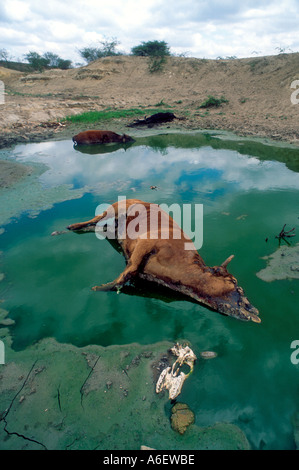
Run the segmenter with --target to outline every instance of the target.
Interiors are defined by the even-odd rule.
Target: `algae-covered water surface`
[[[156,345],[188,341],[198,358],[193,372],[184,385],[179,401],[186,402],[195,415],[195,427],[209,429],[219,423],[234,425],[240,429],[253,449],[294,449],[296,441],[296,421],[299,408],[299,371],[293,342],[299,339],[299,259],[298,252],[299,150],[285,146],[275,146],[270,143],[233,139],[223,135],[171,133],[139,137],[131,146],[73,147],[71,140],[20,145],[0,153],[0,159],[29,166],[31,175],[0,191],[2,272],[0,287],[5,318],[1,324],[1,337],[6,349],[6,363],[0,366],[0,373],[26,356],[26,362],[40,344],[47,345],[48,340],[84,351],[89,346],[102,348],[101,356],[117,347],[118,355],[140,347],[143,352],[149,344],[153,352]],[[124,257],[106,240],[99,240],[94,233],[77,234],[69,232],[51,237],[52,231],[63,231],[67,225],[92,218],[99,204],[116,202],[118,197],[135,198],[153,203],[203,205],[203,244],[199,251],[208,266],[220,265],[231,253],[235,256],[228,269],[238,280],[251,302],[260,312],[261,324],[242,322],[209,310],[202,306],[146,285],[126,289],[122,292],[93,292],[90,287],[114,280],[125,267]],[[191,428],[178,440],[170,426],[155,442],[153,425],[143,423],[158,410],[153,404],[143,416],[141,409],[130,424],[136,444],[121,439],[119,430],[120,406],[111,392],[109,410],[112,427],[102,423],[99,438],[93,428],[92,446],[87,438],[78,448],[132,448],[142,443],[162,448],[201,448],[200,440],[193,438]],[[10,436],[7,415],[1,448],[18,448],[22,439]],[[141,378],[137,377],[129,396],[146,401],[139,388]],[[34,417],[34,394],[28,394],[28,409],[24,417],[28,429],[31,410]],[[285,224],[285,232],[293,228],[294,238],[276,239]],[[54,432],[48,424],[43,432],[43,443],[50,441]],[[169,400],[165,395],[161,414],[169,420]],[[200,353],[209,350],[217,354],[213,360],[202,360]],[[4,389],[0,412],[11,403]],[[26,407],[26,400],[19,395],[18,406]],[[98,377],[107,385],[107,373]],[[54,396],[57,407],[58,384]],[[39,441],[31,431],[31,441]],[[58,393],[61,412],[62,392]]]

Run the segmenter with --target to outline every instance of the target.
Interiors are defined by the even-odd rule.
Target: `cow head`
[[[124,143],[130,142],[134,142],[134,139],[128,135],[124,134],[121,137],[121,141]]]

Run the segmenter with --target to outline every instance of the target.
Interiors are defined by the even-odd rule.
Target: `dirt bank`
[[[160,103],[185,119],[163,126],[184,129],[219,129],[232,131],[239,135],[264,137],[299,144],[299,104],[292,104],[291,96],[294,91],[291,87],[292,82],[299,78],[299,53],[273,56],[226,60],[213,60],[170,57],[162,71],[157,73],[149,73],[147,58],[124,56],[100,59],[85,67],[67,70],[49,70],[42,73],[23,73],[0,68],[0,78],[5,84],[5,104],[0,105],[0,146],[4,147],[18,142],[38,141],[47,139],[69,137],[74,133],[76,126],[63,126],[57,123],[64,117],[90,110],[102,110],[107,108],[124,109],[139,107],[152,107]],[[203,109],[199,107],[209,94],[218,98],[223,96],[229,101],[218,108]],[[119,119],[114,122],[98,123],[92,127],[106,127],[126,130],[127,125],[133,119]]]

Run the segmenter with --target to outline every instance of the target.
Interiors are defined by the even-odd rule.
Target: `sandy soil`
[[[152,107],[161,102],[178,116],[186,118],[166,125],[180,129],[219,129],[232,131],[238,135],[266,137],[299,145],[299,104],[292,104],[291,96],[294,91],[290,84],[299,77],[299,52],[274,56],[227,60],[213,60],[169,57],[163,71],[156,73],[149,73],[147,58],[124,56],[100,59],[85,67],[67,70],[51,70],[40,73],[23,73],[0,68],[0,78],[5,84],[5,103],[0,106],[0,148],[19,142],[68,137],[74,134],[79,126],[63,126],[57,123],[64,117],[90,110],[101,110],[111,107],[117,109],[126,109],[134,107]],[[127,125],[132,119],[119,119],[113,122],[98,123],[89,127],[106,128],[128,132]],[[229,101],[218,108],[206,110],[199,107],[209,95],[219,98],[223,96]]]

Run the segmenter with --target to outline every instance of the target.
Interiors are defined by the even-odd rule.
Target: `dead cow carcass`
[[[111,205],[101,214],[88,221],[73,224],[67,227],[70,231],[95,230],[96,225],[112,219],[115,221],[112,228],[114,235],[120,246],[127,262],[125,270],[113,281],[103,285],[92,287],[97,291],[117,290],[136,277],[157,283],[191,298],[196,301],[220,313],[234,317],[241,320],[249,320],[260,323],[259,311],[253,307],[245,295],[243,289],[239,286],[235,277],[227,271],[227,266],[233,257],[231,256],[219,266],[210,267],[206,265],[190,239],[170,216],[157,205],[136,199],[129,199],[116,202]],[[139,232],[137,237],[130,235],[131,225],[136,226],[137,213],[138,219]],[[155,231],[150,228],[154,219],[159,221]],[[184,249],[188,243],[188,250]]]
[[[145,125],[149,127],[153,127],[154,125],[159,124],[170,122],[174,120],[174,119],[178,119],[173,113],[169,112],[160,112],[152,115],[143,119],[139,119],[128,125],[128,127],[133,127]]]
[[[105,130],[87,130],[89,131],[84,131],[77,134],[72,139],[75,145],[94,144],[120,143],[134,142],[134,139],[126,134],[120,135],[114,132]]]

